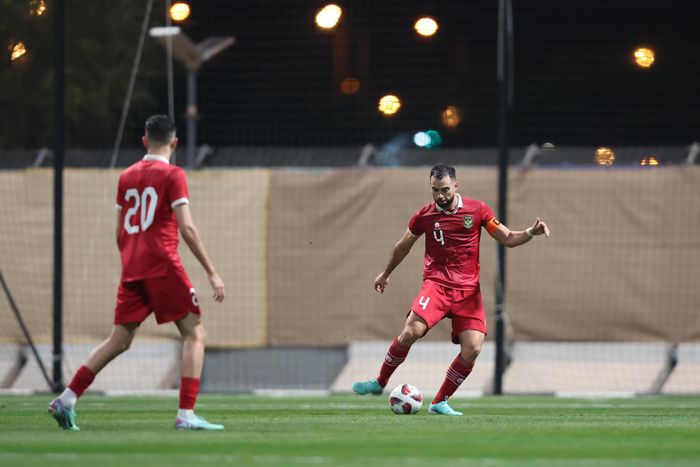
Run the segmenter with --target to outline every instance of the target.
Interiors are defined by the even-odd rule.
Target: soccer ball
[[[391,410],[396,414],[414,414],[418,412],[422,406],[423,401],[423,397],[419,389],[409,384],[403,384],[396,387],[390,394],[389,402]]]

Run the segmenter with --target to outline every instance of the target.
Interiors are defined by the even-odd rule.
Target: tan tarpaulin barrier
[[[552,238],[510,252],[508,266],[508,308],[515,340],[559,340],[625,341],[658,340],[677,342],[700,339],[700,236],[697,232],[700,225],[700,168],[682,166],[652,169],[576,170],[540,170],[523,175],[513,171],[510,186],[510,223],[515,226],[527,224],[534,215],[540,215],[552,225]]]
[[[195,220],[228,288],[224,305],[212,304],[206,279],[184,244],[180,252],[200,295],[211,346],[302,345],[333,346],[364,339],[391,339],[399,332],[406,312],[421,284],[423,238],[391,277],[389,287],[383,297],[372,290],[373,279],[382,269],[413,212],[430,200],[427,167],[410,169],[276,170],[226,170],[189,173],[192,208]],[[560,170],[511,171],[508,225],[515,229],[525,228],[539,215],[550,224],[553,234],[550,239],[537,238],[528,245],[508,251],[507,304],[509,336],[518,340],[567,341],[571,340],[616,341],[662,340],[670,342],[700,340],[700,237],[695,233],[700,217],[700,169],[693,167],[666,167],[649,170]],[[118,253],[114,245],[114,201],[117,171],[69,169],[66,173],[65,228],[65,334],[67,342],[98,341],[109,332],[119,271]],[[51,342],[52,260],[52,174],[50,170],[0,171],[0,265],[36,341]],[[465,196],[482,199],[496,209],[496,168],[458,167],[460,190]],[[496,243],[484,233],[481,252],[482,290],[491,331],[496,269]],[[0,342],[24,342],[4,297],[0,299]],[[173,326],[156,327],[150,322],[140,332],[148,336],[177,336]],[[447,340],[450,323],[441,323],[427,339]]]
[[[227,299],[221,304],[214,304],[205,273],[183,243],[180,248],[181,258],[198,292],[210,346],[258,346],[266,343],[265,210],[269,173],[264,170],[192,172],[188,175],[191,207],[194,220],[217,267],[226,284]],[[105,338],[110,331],[120,270],[120,261],[114,238],[116,185],[119,172],[106,170],[66,170],[65,174],[64,223],[64,337],[66,342],[96,341]],[[50,342],[52,329],[53,219],[53,176],[50,170],[0,172],[0,196],[5,204],[1,229],[0,265],[36,342]],[[4,298],[0,298],[0,308],[3,324],[0,339],[5,342],[25,342]],[[161,337],[177,337],[177,331],[173,325],[157,326],[150,317],[139,331],[140,336]]]
[[[694,234],[700,218],[700,170],[693,167],[651,169],[511,171],[508,224],[514,229],[524,229],[539,215],[550,224],[554,235],[508,251],[507,304],[509,337],[519,340],[662,340],[673,342],[700,338],[700,237]],[[275,344],[334,345],[360,339],[392,339],[400,330],[406,312],[420,285],[423,239],[393,274],[384,297],[372,291],[373,278],[383,269],[393,245],[405,229],[410,215],[430,197],[427,168],[392,170],[351,170],[323,172],[274,171],[272,179],[269,252],[270,300],[270,341]],[[458,173],[462,194],[486,201],[495,211],[496,168],[460,167]],[[481,252],[482,291],[492,331],[496,243],[484,233]],[[427,338],[446,339],[449,328],[445,322]]]

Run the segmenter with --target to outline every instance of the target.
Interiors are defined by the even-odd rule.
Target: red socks
[[[436,395],[432,403],[438,403],[444,401],[446,397],[452,396],[459,386],[467,377],[471,372],[475,363],[464,360],[459,353],[448,369],[444,382]]]
[[[384,361],[380,369],[380,373],[377,379],[378,383],[383,387],[386,386],[390,377],[396,369],[405,359],[411,347],[404,347],[400,345],[397,338],[395,338],[387,353]]]
[[[200,379],[188,377],[181,377],[180,394],[180,401],[179,408],[182,409],[190,410],[194,409],[195,404],[199,391],[200,383]]]
[[[87,388],[91,385],[96,375],[86,365],[82,365],[76,372],[68,387],[79,397],[84,393]]]

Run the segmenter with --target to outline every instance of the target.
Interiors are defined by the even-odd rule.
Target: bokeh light
[[[342,9],[338,5],[330,4],[323,7],[317,14],[315,18],[315,21],[318,27],[325,29],[329,29],[335,27],[339,21],[342,14]]]
[[[380,99],[378,107],[379,111],[386,115],[393,115],[398,111],[401,106],[401,101],[397,96],[389,94],[384,96]]]
[[[416,146],[421,147],[425,147],[429,144],[430,140],[430,138],[426,132],[424,131],[419,131],[414,134],[413,141]]]
[[[434,35],[438,29],[438,24],[433,18],[429,17],[420,17],[414,25],[414,28],[419,35],[426,37]]]
[[[360,87],[360,82],[357,78],[353,77],[347,77],[342,80],[340,84],[340,88],[342,93],[348,95],[354,95],[359,91]]]
[[[44,0],[31,0],[30,3],[30,14],[34,16],[42,16],[45,12],[47,8],[46,4]]]
[[[657,166],[660,164],[659,163],[658,159],[654,156],[648,156],[650,157],[643,158],[640,163],[641,166]]]
[[[611,148],[605,147],[600,147],[596,149],[595,156],[595,162],[599,165],[610,166],[614,164],[616,158],[614,153]]]
[[[460,124],[461,120],[461,111],[455,106],[449,104],[441,113],[441,119],[442,123],[446,128],[450,129],[454,129]]]
[[[170,8],[169,12],[171,17],[173,21],[180,22],[186,20],[189,16],[191,11],[190,7],[187,3],[183,2],[175,2]]]
[[[655,52],[651,49],[642,47],[638,48],[634,51],[634,58],[637,65],[643,68],[648,68],[652,66],[655,60]]]
[[[24,56],[27,52],[25,45],[21,42],[17,42],[13,47],[11,54],[11,61],[15,61],[19,59]]]
[[[416,146],[423,148],[430,149],[440,145],[442,142],[442,138],[440,134],[435,130],[429,130],[425,131],[420,131],[414,134],[413,141]]]

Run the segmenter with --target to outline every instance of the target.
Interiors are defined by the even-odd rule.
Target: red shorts
[[[117,298],[114,315],[114,324],[139,323],[143,322],[151,312],[154,312],[158,324],[179,320],[184,318],[190,312],[200,315],[196,293],[181,263],[170,266],[167,276],[128,282],[121,282],[118,289]]]
[[[466,330],[477,330],[487,335],[485,315],[482,302],[480,289],[472,290],[462,290],[450,288],[426,279],[421,290],[412,303],[411,310],[422,318],[430,328],[446,317],[452,319],[452,343],[459,344],[459,333]]]

